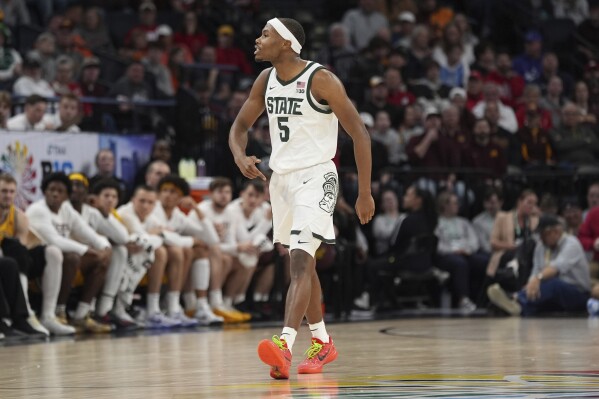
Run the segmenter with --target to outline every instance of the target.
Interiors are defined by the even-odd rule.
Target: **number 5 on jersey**
[[[278,127],[280,131],[279,133],[281,142],[287,142],[289,139],[289,133],[290,135],[289,127],[284,124],[288,122],[288,117],[278,117],[277,119]]]

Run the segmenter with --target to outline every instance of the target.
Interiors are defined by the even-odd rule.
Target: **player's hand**
[[[540,298],[540,280],[539,280],[535,277],[528,282],[528,283],[526,287],[526,294],[528,299],[532,301],[536,300]]]
[[[359,194],[358,198],[357,198],[355,207],[356,213],[359,219],[361,224],[365,224],[369,222],[373,218],[375,210],[375,205],[374,200],[371,194]]]
[[[188,211],[196,207],[198,205],[192,197],[188,195],[189,196],[182,197],[179,202],[179,206],[186,211]]]
[[[266,181],[266,178],[255,165],[261,162],[261,160],[254,156],[246,156],[235,160],[236,163],[242,174],[249,179],[253,179],[258,177],[264,181]]]

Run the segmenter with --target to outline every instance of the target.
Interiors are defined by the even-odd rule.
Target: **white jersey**
[[[227,210],[231,212],[235,221],[235,230],[236,240],[239,242],[251,242],[253,237],[257,235],[267,235],[272,227],[272,220],[267,216],[270,212],[271,207],[269,203],[265,201],[261,204],[247,217],[245,215],[242,208],[242,198],[237,198],[230,203],[227,207]]]
[[[57,246],[62,252],[72,252],[81,255],[85,254],[90,246],[97,249],[103,249],[110,246],[106,238],[99,235],[85,222],[81,216],[72,206],[69,201],[63,202],[57,213],[52,212],[47,205],[45,199],[40,199],[29,206],[26,212],[26,214],[30,222],[29,229],[44,244]]]
[[[125,245],[129,240],[129,235],[126,227],[112,214],[110,214],[106,217],[96,208],[86,204],[82,204],[81,216],[92,228],[95,231],[99,234],[111,240],[115,245]]]
[[[117,209],[117,213],[122,220],[123,224],[127,227],[128,231],[131,235],[129,240],[134,241],[139,237],[141,237],[146,241],[150,242],[153,248],[159,248],[163,243],[163,238],[157,235],[148,233],[149,230],[161,226],[160,221],[158,220],[151,214],[142,222],[134,210],[133,204],[130,202],[124,205],[123,205]]]
[[[220,247],[222,251],[230,255],[237,255],[237,243],[235,231],[235,220],[230,208],[228,206],[221,212],[217,212],[212,205],[212,200],[205,200],[198,205],[199,210],[204,214],[205,220],[211,222],[214,227],[219,226],[221,235],[220,233],[218,236],[220,243]],[[190,218],[198,220],[195,213],[191,213]],[[219,229],[216,228],[217,232]]]
[[[338,120],[328,105],[317,102],[311,92],[311,85],[313,76],[316,71],[325,67],[315,62],[308,62],[304,70],[292,80],[284,82],[279,79],[275,67],[271,68],[266,82],[265,99],[265,106],[268,114],[272,147],[269,165],[272,170],[279,174],[284,174],[330,161],[335,155],[337,147],[338,125]]]

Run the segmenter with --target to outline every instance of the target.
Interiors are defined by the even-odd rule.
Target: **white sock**
[[[246,295],[244,294],[240,294],[236,296],[235,297],[233,303],[236,305],[241,303],[245,301],[246,297]]]
[[[112,249],[111,261],[106,274],[104,286],[102,292],[103,294],[113,298],[115,297],[121,284],[124,272],[127,265],[127,249],[122,245],[114,245]]]
[[[326,330],[324,321],[323,320],[319,322],[314,324],[308,324],[313,337],[318,339],[324,343],[328,343],[329,341],[329,336]]]
[[[223,303],[226,308],[231,308],[233,304],[233,301],[231,297],[225,296],[223,298]]]
[[[43,272],[41,284],[42,286],[42,294],[43,298],[41,315],[42,319],[52,319],[55,317],[57,301],[61,285],[63,256],[61,251],[56,247],[50,245],[45,247],[45,254],[46,264]]]
[[[114,297],[111,297],[104,293],[102,293],[96,309],[96,314],[101,317],[105,316],[112,308],[114,303]]]
[[[185,306],[185,310],[189,311],[191,310],[195,310],[197,307],[197,300],[195,292],[191,291],[189,292],[185,292],[183,295],[183,299]]]
[[[160,294],[158,293],[148,293],[147,296],[147,309],[148,315],[151,315],[155,314],[160,313],[160,308],[159,304]]]
[[[267,302],[269,298],[269,295],[267,294],[263,294],[256,292],[253,295],[253,301],[256,302]]]
[[[167,293],[167,309],[168,315],[173,315],[181,312],[180,301],[180,292],[178,291],[171,291]]]
[[[280,338],[285,340],[287,344],[287,348],[291,351],[297,335],[297,331],[294,329],[290,327],[284,327],[280,336]]]
[[[203,291],[207,290],[209,286],[210,276],[210,264],[209,260],[204,258],[205,259],[198,259],[193,262],[191,268],[191,275],[193,288],[196,290]]]
[[[28,285],[29,287],[28,277],[24,274],[20,273],[19,275],[21,284],[25,299],[26,305],[28,312],[29,315],[34,315],[34,313],[30,306],[28,294]]]
[[[209,307],[208,301],[206,297],[199,297],[201,298],[197,298],[197,309],[205,309]]]
[[[80,320],[85,318],[89,313],[91,308],[91,304],[82,302],[79,302],[74,316],[74,319]]]
[[[214,307],[222,307],[223,305],[223,301],[222,290],[218,289],[219,290],[211,290],[209,293],[209,301],[213,308]]]

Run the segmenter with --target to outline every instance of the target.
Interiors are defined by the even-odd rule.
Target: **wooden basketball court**
[[[328,326],[340,353],[338,360],[327,366],[321,375],[292,375],[289,381],[270,380],[267,367],[257,359],[256,346],[258,341],[280,331],[279,327],[259,328],[243,327],[212,330],[199,328],[191,331],[146,333],[125,337],[88,337],[20,345],[0,344],[0,399],[23,398],[172,398],[181,399],[204,398],[526,398],[599,398],[599,319],[429,318],[334,324]],[[298,336],[295,346],[293,368],[299,361],[310,340],[306,326]]]

